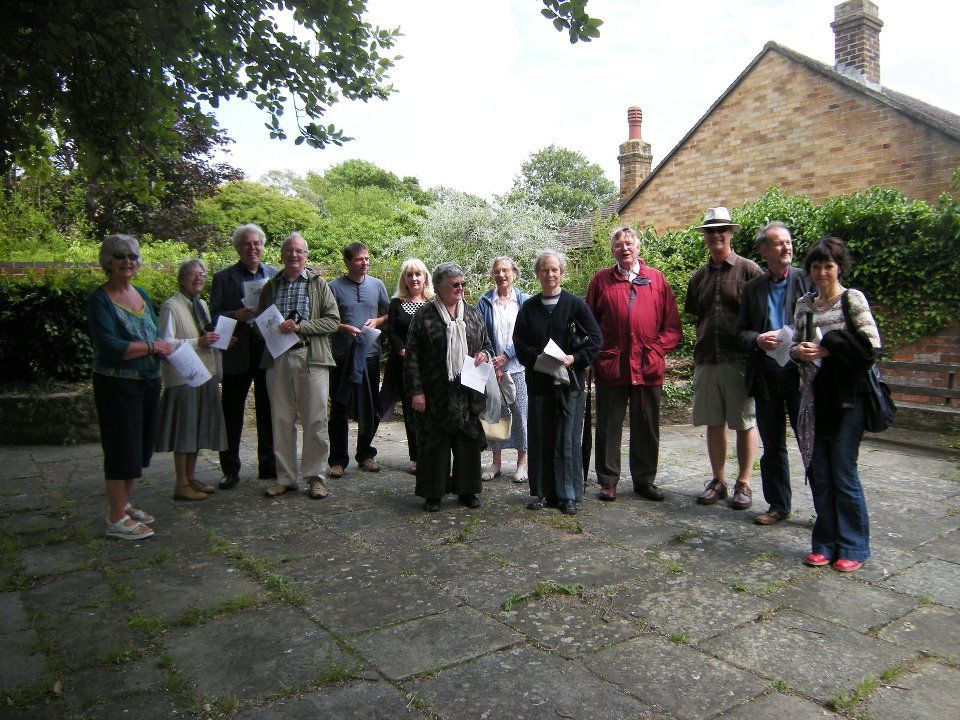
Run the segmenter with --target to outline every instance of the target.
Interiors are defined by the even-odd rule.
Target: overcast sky
[[[351,158],[366,159],[401,176],[415,175],[424,187],[444,185],[488,197],[508,190],[523,161],[534,151],[553,144],[580,151],[618,183],[618,145],[627,138],[626,110],[633,104],[643,108],[642,138],[652,145],[655,166],[770,40],[832,65],[834,0],[590,0],[588,10],[605,21],[598,41],[573,45],[541,16],[539,0],[369,0],[369,21],[403,31],[394,51],[402,56],[390,76],[398,91],[387,101],[335,104],[324,120],[340,126],[354,141],[321,151],[293,144],[295,125],[287,122],[289,141],[270,140],[263,124],[267,118],[249,102],[232,102],[218,110],[219,121],[236,143],[227,159],[254,180],[269,170],[317,171]],[[960,71],[955,38],[960,22],[960,3],[955,0],[877,0],[881,21],[881,84],[960,115]]]

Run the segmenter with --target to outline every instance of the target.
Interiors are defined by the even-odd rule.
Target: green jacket
[[[307,268],[308,290],[311,318],[300,322],[300,338],[307,342],[308,356],[308,366],[335,367],[330,342],[331,335],[339,330],[340,316],[335,298],[324,279]],[[284,277],[282,269],[277,275],[270,279],[260,292],[257,315],[273,304],[279,282]],[[261,360],[261,368],[272,368],[274,359],[265,348]]]

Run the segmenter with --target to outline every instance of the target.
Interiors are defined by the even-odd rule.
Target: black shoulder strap
[[[849,331],[855,331],[856,329],[853,324],[849,308],[848,290],[844,290],[841,296],[841,306],[846,327]]]

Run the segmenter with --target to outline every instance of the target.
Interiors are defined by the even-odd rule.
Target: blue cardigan
[[[513,342],[506,348],[498,348],[494,324],[494,311],[492,303],[497,289],[492,289],[483,295],[479,300],[477,304],[477,309],[481,314],[484,320],[487,330],[488,335],[494,347],[495,355],[505,354],[511,361],[517,359],[517,355]],[[516,289],[516,298],[518,306],[522,306],[531,296]]]
[[[122,356],[131,342],[143,342],[145,339],[133,334],[126,329],[117,315],[118,311],[110,298],[102,287],[97,287],[89,297],[87,302],[88,324],[95,352],[92,369],[135,371],[140,378],[157,378],[160,374],[160,362],[155,356],[146,356],[125,361]],[[141,288],[134,286],[145,302],[145,312],[152,317],[155,329],[160,327],[155,310],[146,292]],[[146,340],[154,341],[159,338],[155,336]]]

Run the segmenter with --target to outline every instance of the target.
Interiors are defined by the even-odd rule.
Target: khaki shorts
[[[725,425],[734,430],[747,430],[756,425],[754,400],[748,394],[744,379],[745,363],[720,363],[696,365],[693,383],[693,398],[692,421],[694,426],[721,426]]]

